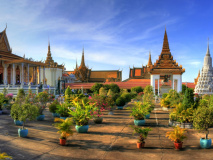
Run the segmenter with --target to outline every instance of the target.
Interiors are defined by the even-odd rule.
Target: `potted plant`
[[[172,142],[173,140],[176,149],[180,149],[182,148],[183,140],[184,139],[186,138],[185,131],[185,129],[183,129],[178,126],[176,126],[173,131],[169,132],[166,133],[166,137],[168,137]]]
[[[49,99],[48,100],[48,95],[47,91],[42,91],[44,92],[40,92],[37,96],[38,103],[37,106],[39,110],[39,116],[37,118],[38,121],[43,121],[45,117],[45,114],[44,116],[43,112],[47,105],[47,103]]]
[[[69,115],[70,113],[73,117],[74,122],[75,120],[76,125],[75,127],[78,133],[84,133],[88,132],[89,125],[88,124],[89,120],[93,117],[92,116],[90,112],[91,108],[94,104],[91,104],[87,103],[82,106],[79,102],[77,102],[73,101],[73,105],[76,107],[75,110],[69,110]]]
[[[116,103],[117,109],[118,109],[122,110],[124,105],[125,105],[126,102],[125,101],[122,97],[120,97],[116,99]]]
[[[136,102],[135,101],[134,106],[132,109],[132,113],[129,115],[134,117],[134,124],[138,126],[141,126],[145,124],[145,115],[149,114],[148,113],[148,110],[146,106],[142,104],[144,103],[141,102]]]
[[[107,108],[109,111],[108,115],[113,115],[113,113],[114,103],[115,103],[112,97],[113,96],[108,95],[110,96],[108,96],[105,98],[105,102],[108,107]]]
[[[19,121],[18,118],[18,112],[20,105],[16,103],[12,105],[11,110],[10,116],[11,114],[11,116],[14,120],[14,124],[20,126],[24,125],[23,124],[23,121]]]
[[[147,128],[143,127],[142,128],[134,126],[129,126],[134,129],[133,134],[133,136],[136,132],[137,134],[138,132],[139,136],[137,143],[137,148],[143,148],[145,145],[145,139],[147,138],[149,131],[153,130],[152,129],[148,127]]]
[[[4,98],[4,94],[2,93],[0,93],[0,114],[2,114],[2,109]]]
[[[211,142],[212,144],[211,138],[208,138],[209,130],[207,129],[213,125],[213,108],[202,107],[198,107],[198,108],[194,113],[193,124],[194,128],[201,132],[204,132],[206,134],[205,138],[201,138],[200,140],[200,144],[201,148],[210,148],[211,146]]]
[[[93,118],[94,123],[99,124],[101,124],[103,120],[102,114],[103,115],[102,113],[105,109],[104,108],[94,107],[92,111],[90,111],[91,114]]]
[[[52,113],[53,117],[60,117],[60,114],[56,113],[57,109],[57,105],[60,105],[58,101],[57,100],[57,99],[52,102],[54,103],[51,103],[49,107],[49,111]]]
[[[68,116],[69,118],[69,113],[68,104],[66,103],[64,103],[60,105],[57,105],[57,108],[56,113],[60,115],[60,118],[65,120]]]
[[[61,137],[59,138],[61,146],[62,145],[66,145],[66,141],[68,137],[73,135],[73,132],[71,128],[73,126],[73,122],[72,118],[68,118],[64,120],[65,119],[55,118],[55,122],[60,122],[58,123],[53,124],[59,131],[57,133],[61,134]]]
[[[29,120],[33,120],[36,119],[37,115],[38,117],[38,110],[37,106],[33,105],[32,105],[28,103],[29,104],[23,104],[19,107],[18,108],[18,119],[19,121],[23,121],[23,125],[21,129],[20,127],[18,130],[18,133],[20,137],[26,137],[28,134],[28,129],[25,128],[25,124],[27,119]]]

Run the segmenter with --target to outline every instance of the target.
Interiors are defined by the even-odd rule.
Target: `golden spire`
[[[152,66],[151,56],[151,52],[149,52],[149,58],[147,66],[149,67]]]
[[[82,56],[81,63],[81,67],[85,66],[84,53],[84,48],[83,46]]]
[[[168,53],[169,52],[170,53],[169,45],[168,40],[166,29],[165,27],[165,31],[163,44],[162,53],[166,53],[164,52]]]
[[[77,61],[77,57],[76,60],[76,69],[78,69]]]

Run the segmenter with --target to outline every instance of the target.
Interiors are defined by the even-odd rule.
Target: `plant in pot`
[[[194,115],[193,122],[193,127],[200,132],[204,132],[206,134],[205,138],[201,138],[200,140],[200,144],[201,148],[210,148],[211,146],[212,141],[211,138],[208,137],[209,131],[208,129],[213,125],[213,108],[201,107],[197,107],[199,108],[195,111],[193,117]]]
[[[176,149],[180,149],[182,148],[183,140],[184,139],[186,138],[185,131],[185,129],[183,129],[178,126],[176,126],[173,131],[169,132],[166,133],[166,137],[168,137],[172,142],[173,140]]]
[[[2,93],[0,93],[0,114],[2,114],[2,109],[4,98],[4,94]]]
[[[57,133],[61,134],[60,138],[59,138],[61,146],[62,145],[66,145],[66,141],[68,137],[73,135],[73,132],[71,128],[73,126],[73,122],[72,118],[68,118],[64,120],[65,119],[55,118],[55,122],[60,122],[58,123],[53,124],[59,131]]]
[[[113,115],[113,113],[114,103],[115,103],[112,97],[113,96],[109,96],[105,98],[105,102],[108,107],[107,108],[109,111],[108,115],[109,113],[109,115]]]
[[[105,109],[104,108],[100,108],[96,106],[96,107],[93,108],[90,112],[93,118],[94,123],[99,124],[101,124],[103,120],[103,116],[102,118],[103,113],[102,113]]]
[[[56,113],[60,115],[60,118],[65,120],[68,116],[69,118],[69,114],[68,103],[64,103],[60,105],[57,105],[57,108]]]
[[[91,113],[90,112],[90,111],[94,104],[90,103],[91,104],[87,103],[83,105],[85,106],[83,106],[78,102],[74,102],[73,100],[73,105],[76,107],[75,110],[69,110],[69,115],[70,113],[73,117],[74,122],[75,120],[76,125],[75,127],[78,133],[84,133],[88,132],[89,125],[88,124],[89,121],[92,117]]]
[[[10,114],[13,119],[14,119],[14,123],[15,125],[22,126],[23,125],[23,121],[19,121],[18,118],[18,111],[20,106],[21,108],[21,105],[16,103],[14,103],[11,108],[11,110]]]
[[[47,105],[48,100],[49,102],[48,95],[47,91],[42,91],[44,92],[40,92],[37,96],[38,103],[37,106],[39,110],[39,116],[37,118],[38,121],[40,121],[44,120],[45,116],[43,113],[44,109],[48,106]]]
[[[125,105],[126,102],[124,101],[126,100],[121,97],[120,97],[116,99],[116,103],[117,109],[118,109],[122,110],[124,105]]]
[[[142,104],[144,103],[141,102],[135,102],[134,105],[133,109],[132,107],[132,111],[130,115],[131,116],[135,117],[134,118],[134,124],[137,126],[141,126],[145,124],[145,115],[149,114],[148,113],[148,110],[146,106]]]
[[[53,117],[60,117],[60,114],[56,113],[57,109],[57,105],[59,105],[59,103],[56,98],[53,102],[54,103],[51,103],[49,107],[49,111],[52,113]]]
[[[35,120],[38,115],[38,107],[34,105],[32,105],[28,103],[29,104],[23,104],[20,106],[19,106],[17,111],[18,115],[18,119],[19,121],[23,121],[23,125],[21,129],[20,127],[18,130],[18,133],[20,137],[27,137],[28,133],[28,129],[25,128],[25,124],[27,119],[31,121],[31,120]]]
[[[140,128],[140,127],[133,126],[129,126],[134,129],[133,134],[133,136],[136,132],[137,134],[138,132],[139,136],[137,143],[137,148],[143,148],[145,145],[145,139],[147,138],[149,131],[153,130],[149,127],[145,128],[145,127]]]

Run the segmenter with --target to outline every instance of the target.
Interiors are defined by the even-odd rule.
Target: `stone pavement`
[[[202,159],[213,160],[213,147],[210,149],[201,149],[199,146],[199,139],[205,135],[192,129],[188,129],[187,138],[183,144],[184,149],[180,151],[175,150],[172,142],[165,137],[166,132],[172,130],[172,127],[168,127],[168,122],[169,112],[160,110],[158,105],[156,105],[156,110],[152,111],[150,119],[146,120],[146,126],[150,126],[152,129],[146,140],[145,148],[141,149],[136,148],[137,135],[132,136],[133,129],[128,126],[133,124],[133,120],[129,115],[131,110],[115,110],[113,115],[109,115],[105,112],[103,124],[95,124],[91,119],[88,133],[80,134],[75,132],[73,136],[69,138],[67,146],[59,146],[59,134],[56,134],[57,130],[52,126],[53,122],[53,118],[49,111],[45,110],[45,121],[38,121],[28,122],[26,125],[29,130],[28,138],[19,138],[17,132],[18,126],[14,126],[12,118],[7,114],[0,115],[0,148],[2,152],[6,152],[16,160],[79,160],[83,159],[98,160],[104,159],[105,160],[112,160],[116,159],[123,160],[169,160],[173,159],[177,160],[198,159]],[[210,129],[210,133],[209,137],[213,138],[213,129]],[[127,105],[131,107],[131,102]]]

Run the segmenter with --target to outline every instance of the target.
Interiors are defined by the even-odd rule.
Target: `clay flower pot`
[[[176,149],[182,149],[182,146],[183,142],[179,143],[174,142],[175,148]]]
[[[60,139],[60,145],[62,145],[62,146],[66,145],[66,139],[61,139],[60,137],[59,141]]]
[[[140,142],[137,142],[137,148],[144,148],[145,144],[145,141],[144,143]]]

